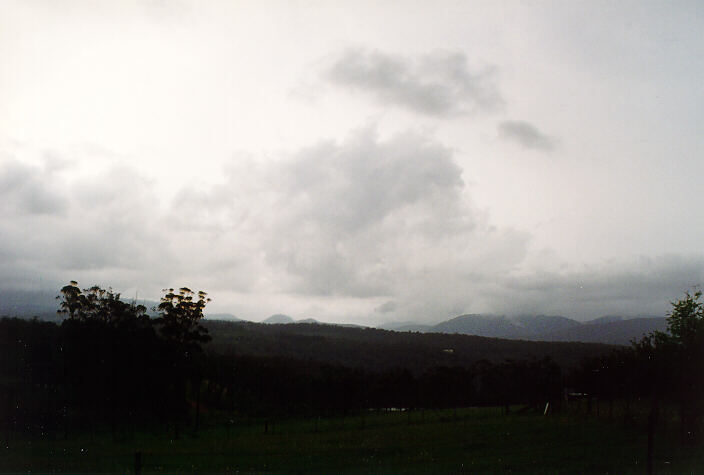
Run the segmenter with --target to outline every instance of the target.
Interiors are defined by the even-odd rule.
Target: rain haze
[[[673,299],[704,280],[704,188],[699,184],[704,173],[704,5],[700,2],[429,2],[121,1],[117,2],[5,0],[0,13],[0,288],[53,291],[74,278],[83,286],[110,286],[128,296],[157,300],[163,288],[186,286],[207,291],[213,300],[207,309],[257,321],[276,313],[323,321],[372,325],[395,320],[435,323],[464,313],[557,314],[583,320],[609,314],[664,315]]]

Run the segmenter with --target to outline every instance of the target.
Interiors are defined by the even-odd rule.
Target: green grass
[[[350,472],[418,472],[451,473],[463,471],[485,473],[508,472],[541,473],[645,473],[646,436],[640,430],[579,415],[559,415],[544,417],[536,413],[503,415],[495,408],[471,409],[385,413],[318,419],[294,419],[277,421],[264,432],[264,420],[239,421],[231,427],[211,425],[196,435],[186,435],[175,441],[163,434],[136,433],[127,440],[113,441],[109,434],[52,440],[40,438],[3,440],[0,458],[0,472],[102,472],[131,473],[134,467],[134,452],[142,451],[143,473],[176,472]],[[704,456],[700,451],[678,449],[669,436],[656,438],[656,473],[703,473]]]

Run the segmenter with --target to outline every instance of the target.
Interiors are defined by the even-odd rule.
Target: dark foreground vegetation
[[[94,472],[133,473],[138,466],[143,473],[243,472],[330,473],[453,473],[464,472],[487,473],[507,472],[538,473],[645,473],[647,461],[647,436],[640,425],[625,425],[586,413],[586,404],[575,403],[560,413],[547,416],[532,412],[519,413],[520,407],[514,406],[509,414],[495,407],[440,410],[419,410],[390,412],[364,411],[346,416],[276,418],[238,418],[230,422],[215,412],[204,415],[198,436],[186,435],[177,440],[157,432],[139,432],[117,439],[104,432],[87,432],[68,438],[15,438],[3,447],[0,471],[45,472]],[[656,473],[701,473],[704,457],[701,451],[681,446],[664,435],[652,459]]]
[[[491,471],[503,470],[594,471],[683,467],[700,463],[704,393],[704,307],[697,292],[673,304],[667,332],[656,332],[627,348],[599,345],[510,341],[455,335],[421,335],[319,325],[266,326],[245,323],[201,322],[208,297],[185,288],[167,291],[156,310],[160,316],[151,318],[144,307],[123,302],[118,294],[96,287],[81,290],[74,281],[61,290],[60,307],[66,318],[61,324],[5,318],[0,321],[0,432],[4,450],[0,470],[123,470],[134,467],[135,450],[146,470],[258,470],[433,469]],[[495,409],[456,410],[472,406]]]

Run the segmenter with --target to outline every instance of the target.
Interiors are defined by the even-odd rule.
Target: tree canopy
[[[194,292],[186,287],[182,287],[176,293],[173,288],[163,290],[166,292],[157,308],[161,316],[154,321],[160,328],[161,334],[168,340],[187,349],[197,347],[201,344],[211,340],[207,330],[199,324],[203,316],[203,311],[206,305],[210,300],[204,291]]]
[[[111,288],[103,289],[97,285],[81,290],[76,281],[72,281],[60,290],[60,295],[56,297],[60,302],[59,314],[67,315],[69,319],[74,319],[83,321],[88,320],[94,321],[99,320],[112,325],[117,325],[146,318],[146,307],[135,302],[128,303],[123,301],[120,294],[113,292]]]

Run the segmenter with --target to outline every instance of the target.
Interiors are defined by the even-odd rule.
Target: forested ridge
[[[465,367],[483,359],[496,363],[511,360],[550,358],[562,367],[568,368],[576,366],[586,357],[593,357],[605,354],[618,347],[610,345],[569,342],[535,342],[457,334],[400,332],[370,328],[358,328],[316,323],[304,323],[269,325],[242,321],[234,322],[211,320],[203,320],[202,325],[208,329],[213,340],[205,346],[205,350],[224,355],[273,356],[323,362],[378,371],[401,367],[417,374],[434,366]]]

